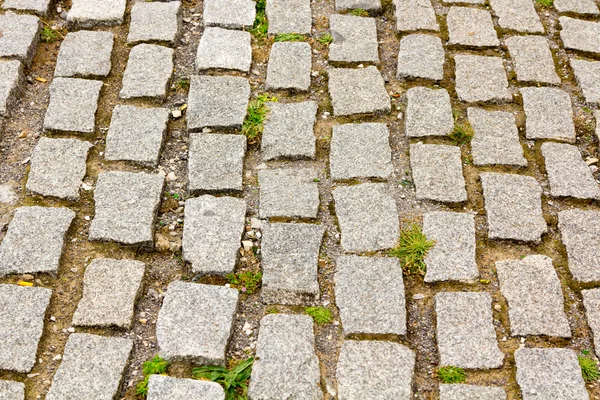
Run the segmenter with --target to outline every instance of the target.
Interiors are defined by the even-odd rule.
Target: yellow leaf
[[[47,82],[47,79],[40,77],[36,77],[35,80],[40,82],[45,83]]]
[[[31,287],[35,285],[31,282],[23,281],[21,280],[20,282],[19,280],[17,284],[20,286],[26,286]]]

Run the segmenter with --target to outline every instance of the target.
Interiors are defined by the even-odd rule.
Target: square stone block
[[[600,62],[596,61],[591,61],[571,58],[570,63],[575,75],[575,77],[583,93],[586,102],[590,105],[596,107],[600,107]]]
[[[316,121],[317,108],[317,103],[313,101],[308,101],[297,103],[285,103],[270,102],[266,104],[269,111],[264,127],[261,143],[261,156],[264,161],[286,158],[291,159],[314,159],[316,155],[314,128]]]
[[[398,57],[397,74],[397,79],[406,78],[418,78],[429,79],[438,81],[443,79],[444,75],[445,54],[440,37],[423,34],[411,34],[403,37],[400,42],[400,48]]]
[[[453,132],[454,128],[454,121],[452,109],[448,92],[444,89],[431,89],[424,87],[412,87],[406,92],[407,102],[407,106],[405,114],[405,134],[408,138],[431,136],[446,136]]]
[[[381,0],[335,0],[336,11],[339,11],[355,9],[372,10],[376,11],[381,9]]]
[[[319,208],[319,198],[318,185],[316,180],[318,175],[316,170],[305,168],[281,168],[275,169],[259,170],[258,177],[260,189],[260,213],[260,218],[283,217],[316,218]]]
[[[16,101],[20,90],[24,75],[23,74],[23,67],[21,62],[16,60],[0,60],[0,117],[8,117],[10,112]]]
[[[0,32],[2,32],[0,39],[0,58],[7,58],[16,59],[28,66],[30,66],[38,44],[40,40],[39,37],[42,25],[39,18],[31,15],[22,15],[9,13],[0,16]]]
[[[271,35],[290,33],[304,34],[309,35],[311,32],[312,20],[312,16],[310,0],[266,0],[266,15],[268,19],[268,33]]]
[[[408,32],[424,30],[439,31],[439,25],[437,21],[435,12],[430,0],[394,0],[393,3],[395,8],[396,26],[396,30],[399,32]]]
[[[366,62],[379,63],[377,32],[375,18],[367,18],[349,15],[332,14],[329,19],[330,29],[333,40],[329,47],[328,61],[333,62]]]
[[[562,16],[559,19],[561,29],[560,33],[560,37],[564,45],[565,49],[573,50],[590,53],[600,54],[600,41],[595,39],[600,35],[600,23],[593,21],[589,21]]]
[[[558,227],[560,231],[562,241],[567,251],[569,269],[575,280],[581,282],[596,282],[600,281],[600,212],[592,210],[571,209],[558,212]]]
[[[558,88],[542,87],[537,88],[531,87],[520,89],[523,100],[523,104],[526,120],[526,137],[529,139],[550,139],[570,142],[574,142],[576,137],[575,129],[573,121],[573,111],[570,97],[568,93]]]
[[[51,0],[4,0],[2,7],[3,9],[34,13],[43,17],[47,16]]]
[[[500,102],[511,101],[512,97],[511,93],[508,89],[508,82],[506,72],[504,69],[502,58],[496,57],[465,55],[456,55],[455,58],[456,91],[460,100],[467,102]]]
[[[586,313],[587,321],[593,335],[594,345],[597,353],[600,348],[600,288],[593,288],[595,289],[582,290],[581,292]]]
[[[23,383],[14,381],[0,380],[0,393],[3,395],[2,400],[25,400],[25,386]]]
[[[451,7],[446,17],[449,33],[448,45],[457,45],[473,47],[493,47],[501,45],[493,24],[491,15],[488,11],[480,9],[464,7]]]
[[[203,17],[205,26],[217,26],[232,29],[247,29],[252,27],[255,19],[256,9],[256,3],[251,0],[205,0],[204,3]]]
[[[553,5],[559,12],[568,13],[572,13],[586,15],[598,15],[599,11],[598,7],[594,1],[595,0],[554,0]]]
[[[172,1],[168,2],[136,2],[131,9],[131,19],[127,41],[129,43],[154,42],[165,43],[169,45],[175,45],[178,40],[182,22],[181,5],[181,1]]]
[[[111,59],[113,48],[114,36],[112,32],[89,31],[69,32],[61,44],[55,70],[55,76],[64,77],[95,78],[100,78],[108,76],[111,70]]]
[[[311,81],[312,55],[310,45],[305,42],[274,42],[271,48],[267,70],[266,84],[267,88],[276,90],[283,89],[290,89],[302,91],[308,91]]]
[[[486,386],[481,386],[462,384],[439,384],[440,400],[507,400],[506,392],[502,387]]]
[[[149,98],[161,100],[165,99],[170,79],[173,72],[173,59],[174,51],[169,48],[161,46],[148,44],[139,44],[132,49],[129,55],[129,59],[123,77],[123,85],[118,97],[123,99],[140,98]]]
[[[249,32],[224,29],[216,27],[210,27],[205,29],[199,43],[196,59],[196,69],[200,71],[213,69],[236,70],[244,72],[249,72],[251,67],[252,57],[251,36]]]
[[[527,33],[545,33],[544,28],[535,9],[534,4],[531,0],[490,0],[491,7],[498,19],[498,23],[503,29]]]
[[[515,69],[517,80],[525,82],[556,84],[560,84],[560,79],[556,73],[554,61],[549,45],[548,39],[544,37],[535,35],[529,36],[513,36],[506,39],[506,43]]]
[[[384,80],[379,71],[374,65],[369,67],[356,69],[336,68],[330,68],[328,72],[329,76],[329,91],[333,107],[333,114],[337,116],[343,116],[355,114],[370,114],[389,113],[391,110],[391,104],[389,96],[385,88]]]
[[[225,393],[223,389],[218,383],[201,380],[192,379],[174,378],[167,376],[154,374],[149,377],[147,400],[182,400],[186,399],[203,400],[225,400]]]
[[[89,28],[101,26],[108,26],[119,25],[123,23],[124,16],[126,9],[126,0],[72,0],[72,4],[67,16],[67,22],[71,27],[80,28]]]

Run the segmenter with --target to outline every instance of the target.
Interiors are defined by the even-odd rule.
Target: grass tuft
[[[250,143],[256,142],[262,134],[267,113],[269,110],[265,103],[278,101],[276,97],[270,97],[266,94],[262,94],[249,103],[247,115],[242,126],[242,132],[248,139]]]
[[[333,38],[331,34],[326,33],[318,37],[317,40],[320,43],[324,45],[328,45],[333,42]]]
[[[535,0],[540,6],[545,7],[551,7],[553,4],[553,0]]]
[[[256,0],[256,14],[254,23],[252,28],[250,32],[255,38],[260,40],[266,38],[268,34],[268,21],[266,15],[266,0]]]
[[[332,322],[333,318],[331,311],[327,308],[322,306],[317,306],[313,307],[305,307],[305,313],[312,317],[314,321],[318,324],[327,324]]]
[[[578,356],[579,364],[581,368],[583,378],[585,382],[589,383],[597,381],[600,377],[600,371],[597,364],[595,360],[589,356],[589,352],[584,352],[584,354]]]
[[[50,43],[55,41],[58,39],[59,35],[57,31],[48,26],[44,26],[41,32],[40,33],[40,40],[46,43]]]
[[[247,400],[248,382],[251,374],[254,358],[251,357],[238,363],[229,369],[218,366],[205,366],[194,368],[192,373],[194,378],[199,379],[212,381],[218,383],[224,388],[225,394],[225,400]]]
[[[303,35],[295,33],[283,33],[285,34],[280,34],[275,37],[275,42],[296,42],[305,41],[306,37]]]
[[[426,272],[426,266],[424,259],[427,253],[435,243],[427,239],[420,228],[417,224],[413,224],[410,228],[406,229],[401,232],[398,245],[389,252],[390,256],[399,258],[405,274],[410,275],[414,274],[424,276]]]
[[[467,122],[461,124],[459,123],[455,123],[454,130],[449,136],[449,137],[454,144],[461,146],[469,143],[473,139],[474,132],[471,125]]]
[[[463,368],[451,366],[446,366],[438,369],[438,378],[444,383],[449,384],[458,383],[462,383],[466,381],[466,374]]]
[[[368,11],[365,10],[360,8],[357,8],[350,11],[350,13],[351,15],[363,17],[368,17],[369,15]]]
[[[188,78],[184,77],[180,77],[176,79],[174,83],[174,88],[177,90],[185,90],[189,89],[190,84],[190,80]]]
[[[139,382],[136,388],[136,394],[143,397],[146,397],[148,392],[148,383],[150,375],[155,374],[166,374],[169,364],[168,362],[157,355],[152,359],[144,362],[142,366],[142,370],[144,377],[143,381]]]
[[[245,271],[240,273],[234,274],[227,274],[226,277],[227,281],[234,287],[237,288],[243,292],[248,294],[252,294],[261,286],[262,272]]]

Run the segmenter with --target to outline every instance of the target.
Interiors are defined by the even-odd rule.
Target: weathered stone
[[[126,9],[126,0],[72,0],[72,5],[67,15],[67,21],[71,27],[82,28],[88,28],[100,26],[108,26],[119,25],[123,23],[124,16]]]
[[[167,125],[169,117],[169,110],[165,108],[143,108],[125,105],[116,105],[113,111],[111,123],[106,139],[106,146],[104,156],[106,160],[121,160],[134,162],[146,166],[157,167],[165,135],[167,131]]]
[[[257,345],[257,357],[254,363],[248,393],[249,399],[289,399],[296,398],[306,400],[319,400],[323,398],[323,394],[319,384],[320,378],[319,361],[315,353],[315,344],[312,318],[306,315],[275,314],[262,317]]]
[[[152,375],[149,377],[147,400],[184,400],[188,399],[201,400],[225,400],[225,393],[223,389],[218,383],[200,380],[176,378],[160,375]]]
[[[164,181],[164,176],[157,174],[121,172],[114,171],[110,172],[101,172],[98,177],[94,194],[95,210],[95,216],[91,223],[89,230],[89,240],[110,240],[126,244],[146,245],[153,242],[154,221],[157,213]]]
[[[507,398],[505,390],[501,387],[468,385],[464,384],[440,384],[439,388],[440,394],[440,400],[506,400]]]
[[[568,144],[547,142],[542,144],[541,148],[542,154],[545,160],[545,166],[550,184],[550,192],[552,196],[561,197],[572,197],[580,199],[600,199],[600,189],[589,168],[582,158],[577,146]]]
[[[443,3],[454,4],[458,3],[461,4],[478,4],[483,5],[485,2],[485,0],[443,0]]]
[[[196,273],[225,275],[234,271],[245,223],[246,205],[243,199],[228,197],[215,197],[206,195],[196,198],[191,198],[186,201],[185,208],[185,219],[183,237],[183,258],[192,264],[192,271]]]
[[[34,206],[17,208],[0,247],[0,275],[5,275],[13,273],[28,273],[43,272],[56,273],[64,245],[64,239],[74,217],[75,213],[68,208],[56,207],[44,207]]]
[[[128,43],[151,42],[159,42],[174,45],[178,40],[182,22],[180,1],[172,1],[168,2],[138,2],[134,4],[131,10],[131,19],[128,37],[127,38]]]
[[[508,82],[505,70],[504,70],[502,58],[496,57],[465,55],[454,55],[455,62],[456,90],[460,100],[467,102],[499,102],[512,100],[512,96],[508,88]]]
[[[542,234],[547,231],[547,225],[544,219],[541,204],[542,189],[536,179],[532,177],[513,174],[491,173],[480,173],[488,222],[488,238],[493,239],[511,239],[515,240],[539,242]]]
[[[441,40],[438,36],[419,34],[412,34],[403,37],[400,42],[400,48],[398,57],[397,78],[421,78],[434,80],[438,81],[443,79],[444,75],[444,71],[445,55]]]
[[[428,240],[434,241],[434,246],[428,252],[425,258],[427,268],[425,282],[449,281],[449,280],[468,281],[476,279],[479,275],[476,260],[475,224],[473,215],[464,213],[446,212],[431,212],[425,214],[423,220],[423,232]]]
[[[263,229],[262,254],[262,263],[263,275],[261,296],[263,302],[295,305],[304,304],[316,301],[319,297],[320,293],[317,277],[319,251],[325,230],[323,226],[314,224],[282,223],[266,224]]]
[[[517,80],[525,82],[560,84],[561,81],[556,72],[553,58],[550,49],[548,39],[542,36],[532,35],[530,36],[513,36],[506,39],[506,43],[512,60],[514,64]]]
[[[15,205],[18,201],[18,197],[10,183],[8,183],[0,185],[0,204]]]
[[[524,156],[523,148],[519,140],[519,136],[514,115],[508,112],[496,111],[489,111],[478,108],[469,108],[467,111],[469,122],[474,131],[474,135],[471,141],[471,151],[474,165],[494,165],[499,164],[504,165],[527,166],[527,161]]]
[[[503,29],[529,33],[544,33],[544,28],[540,21],[539,17],[531,0],[490,0],[490,4],[492,9],[498,18],[498,23]]]
[[[89,31],[69,32],[61,44],[56,64],[55,72],[55,76],[66,77],[99,78],[108,76],[111,70],[111,58],[114,40],[113,32]]]
[[[244,29],[252,27],[255,19],[256,11],[256,5],[254,1],[250,0],[205,0],[203,16],[205,26],[216,26],[233,29]]]
[[[511,332],[512,336],[543,335],[570,338],[571,332],[564,308],[564,302],[560,282],[554,269],[552,259],[543,255],[530,255],[518,260],[508,260],[495,262],[502,295],[507,299]]]
[[[317,103],[313,101],[307,101],[298,103],[285,103],[270,102],[266,104],[269,111],[264,127],[261,143],[261,156],[263,160],[271,160],[285,158],[297,159],[301,158],[314,159],[316,155],[314,128],[316,121]]]
[[[23,68],[21,62],[16,60],[6,61],[0,59],[0,117],[8,117],[10,112],[16,101],[20,88],[21,83],[23,79]]]
[[[31,165],[26,186],[27,190],[41,195],[61,198],[66,200],[77,201],[80,197],[79,190],[86,173],[86,162],[89,150],[92,146],[90,142],[73,139],[56,139],[44,137],[40,138],[31,155]]]
[[[560,37],[564,45],[565,49],[577,50],[579,51],[593,53],[600,53],[600,41],[597,39],[600,34],[600,23],[593,21],[588,21],[563,16],[559,18],[560,27],[561,25]]]
[[[330,68],[328,72],[329,76],[329,91],[332,102],[334,115],[339,116],[356,114],[379,113],[388,113],[391,109],[390,99],[386,90],[383,78],[378,70],[374,65],[369,67],[356,69],[334,68]]]
[[[583,303],[585,308],[588,325],[590,326],[593,335],[594,345],[597,353],[600,348],[600,312],[599,314],[600,306],[600,289],[596,288],[595,289],[583,290],[581,292],[583,299]]]
[[[196,69],[200,71],[212,69],[238,70],[244,72],[249,72],[251,67],[252,57],[251,36],[249,32],[224,29],[216,27],[208,27],[204,31],[199,43],[196,59]]]
[[[359,334],[391,334],[402,335],[406,334],[406,313],[405,292],[399,260],[394,258],[374,257],[342,256],[337,258],[337,271],[335,275],[335,289],[336,303],[339,309],[344,335]]]
[[[371,183],[357,185],[337,187],[333,192],[336,213],[341,232],[341,247],[348,252],[361,252],[374,251],[391,248],[396,245],[399,235],[398,211],[395,201],[386,191],[385,184]]]
[[[246,148],[246,137],[242,135],[191,133],[190,140],[188,171],[188,188],[189,192],[204,191],[212,191],[243,190],[243,167]]]
[[[3,9],[20,11],[27,12],[31,12],[44,17],[47,15],[49,8],[51,0],[4,0],[2,7]]]
[[[381,10],[381,0],[335,0],[336,11],[350,10],[352,9],[375,10]]]
[[[571,66],[573,69],[575,77],[582,90],[585,99],[588,104],[594,106],[600,106],[600,62],[577,59],[572,58],[570,61]]]
[[[386,125],[382,123],[363,123],[359,124],[352,124],[334,125],[330,151],[330,170],[331,178],[335,180],[347,180],[357,178],[380,178],[385,179],[389,177],[394,169],[391,160],[391,150],[389,142],[389,131]]]
[[[188,99],[187,122],[188,130],[193,132],[201,130],[206,127],[217,128],[241,128],[243,122],[246,115],[250,94],[250,86],[247,79],[241,77],[227,76],[192,76]]]
[[[25,387],[24,383],[14,381],[0,380],[0,400],[25,400]]]
[[[568,12],[577,14],[588,15],[598,15],[599,11],[598,7],[593,0],[554,0],[553,5],[559,12]]]
[[[500,43],[492,21],[491,15],[487,10],[465,7],[451,7],[446,17],[449,33],[448,45],[458,45],[474,47],[488,47],[499,46]]]
[[[561,89],[556,88],[542,87],[537,88],[531,87],[520,89],[523,100],[523,106],[526,118],[526,137],[529,139],[550,139],[574,142],[576,135],[573,120],[573,113],[569,94]]]
[[[52,384],[45,399],[50,400],[83,399],[111,400],[116,396],[123,377],[133,345],[133,340],[123,338],[109,337],[80,333],[74,333],[69,336],[61,363],[53,378]]]
[[[310,45],[305,42],[275,42],[271,48],[267,70],[267,75],[266,82],[267,88],[274,89],[293,89],[303,91],[309,90],[311,80],[312,56]]]
[[[39,18],[31,15],[21,15],[9,13],[0,16],[0,32],[2,32],[0,39],[0,58],[7,58],[16,59],[28,66],[30,65],[39,42],[39,36],[41,29],[41,23]]]
[[[52,82],[50,86],[50,102],[46,112],[43,125],[45,131],[55,131],[89,133],[93,133],[95,129],[95,116],[97,109],[99,96],[103,83],[99,81],[71,78],[60,78],[56,77]]]
[[[378,399],[408,400],[412,398],[412,385],[415,362],[415,355],[414,351],[398,343],[378,341],[357,341],[347,340],[342,345],[336,373],[338,381],[339,400]]]
[[[405,32],[421,30],[439,31],[439,25],[437,21],[435,12],[430,0],[394,0],[395,13],[396,19],[396,30],[400,32]]]
[[[450,134],[454,129],[454,122],[449,93],[444,89],[431,89],[424,87],[415,87],[408,89],[406,94],[407,98],[407,106],[405,114],[405,136],[410,137],[439,136],[445,136]]]
[[[268,27],[268,33],[272,35],[290,33],[307,34],[311,33],[312,18],[310,0],[268,0],[266,6],[266,14],[269,22]]]
[[[138,98],[152,98],[163,100],[166,96],[166,94],[173,70],[173,56],[174,52],[172,49],[162,46],[147,44],[141,44],[134,47],[129,54],[129,59],[123,77],[123,86],[118,96],[123,99]]]
[[[333,40],[329,47],[328,61],[341,62],[368,62],[379,63],[377,32],[375,18],[367,18],[349,15],[332,14],[329,19],[330,29]],[[349,0],[352,2],[365,2],[365,0]],[[339,9],[340,0],[336,0],[336,5]],[[373,0],[378,4],[380,0]],[[363,9],[367,8],[357,7]]]
[[[595,135],[599,142],[600,142],[600,123],[597,122],[600,121],[600,110],[593,110],[594,119],[596,122]]]
[[[560,348],[520,348],[515,351],[516,373],[516,379],[521,391],[524,400],[552,399],[557,400],[588,400],[589,398],[576,353],[572,349]]]
[[[258,177],[260,188],[260,210],[259,214],[261,218],[278,217],[287,217],[316,218],[319,207],[319,196],[316,170],[305,168],[281,168],[275,169],[259,170]]]
[[[142,281],[145,270],[145,264],[139,261],[131,260],[120,260],[97,258],[92,261],[85,270],[83,290],[83,295],[73,316],[72,325],[79,326],[108,327],[113,326],[126,329],[131,329],[135,303],[142,290]]]
[[[52,290],[39,287],[23,287],[15,285],[1,284],[0,289],[0,338],[0,369],[23,373],[27,373],[35,366],[38,344],[43,332],[45,314],[52,294]],[[2,391],[0,391],[0,398],[2,398]]]
[[[589,210],[572,209],[558,212],[558,225],[563,243],[567,251],[569,269],[575,280],[582,282],[595,282],[600,281],[600,212]]]

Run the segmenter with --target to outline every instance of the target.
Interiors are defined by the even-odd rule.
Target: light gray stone
[[[437,21],[435,12],[430,0],[392,0],[395,8],[396,24],[396,30],[400,32],[406,32],[422,30],[439,31],[439,25]]]
[[[531,0],[490,0],[491,8],[498,18],[498,24],[504,29],[528,33],[544,33],[544,28],[540,21],[540,19]]]
[[[337,187],[333,191],[335,210],[341,232],[341,246],[347,252],[366,252],[392,248],[396,245],[399,235],[399,224],[397,207],[393,198],[387,193],[385,184],[375,183],[367,183],[358,185]]]
[[[598,7],[593,0],[554,0],[553,5],[559,12],[566,12],[585,15],[598,15],[599,11]]]
[[[369,67],[356,69],[336,68],[332,68],[328,69],[329,81],[328,85],[333,107],[334,116],[343,116],[355,114],[373,114],[389,113],[391,109],[391,104],[390,99],[386,90],[384,81],[378,69],[374,65]]]
[[[517,79],[522,82],[547,83],[552,84],[560,84],[561,81],[556,72],[554,62],[547,38],[535,35],[528,36],[514,36],[510,37],[505,40],[509,52],[514,65]]]
[[[478,4],[483,5],[485,2],[485,0],[443,0],[443,3],[454,4],[458,4],[456,3],[463,4],[473,4],[477,5]]]
[[[23,80],[23,67],[20,61],[14,60],[0,60],[0,117],[8,117],[11,110],[15,103],[16,103],[17,97],[20,91],[20,87]]]
[[[114,35],[112,32],[90,31],[69,32],[61,44],[55,70],[55,76],[64,77],[97,78],[105,77],[109,75],[112,66],[111,61],[114,39]]]
[[[559,21],[561,28],[560,33],[560,37],[564,45],[565,49],[575,50],[592,53],[600,54],[600,41],[596,39],[600,36],[600,22],[582,20],[564,16],[559,17]]]
[[[305,91],[309,89],[311,81],[312,55],[310,45],[305,42],[275,42],[271,48],[267,70],[266,84],[267,88],[276,90],[281,89],[292,89],[301,91]]]
[[[0,338],[0,369],[23,373],[27,373],[35,366],[38,344],[43,332],[45,314],[52,294],[52,290],[39,287],[23,287],[15,285],[1,284],[0,289]],[[2,398],[2,392],[0,392],[0,398]]]
[[[392,399],[397,400],[410,400],[412,396],[412,385],[415,362],[415,352],[399,343],[379,341],[355,341],[347,340],[342,345],[336,373],[338,380],[339,400],[359,400],[363,399],[378,400]]]
[[[62,253],[66,234],[75,215],[70,209],[59,207],[44,207],[35,206],[17,208],[0,247],[0,275],[5,275],[13,273],[28,273],[43,272],[56,273]]]
[[[263,317],[260,323],[260,330],[257,345],[257,358],[254,362],[248,393],[250,399],[287,399],[322,400],[323,394],[320,385],[320,375],[319,362],[314,349],[315,343],[312,318],[306,315],[274,314]]]
[[[255,19],[256,11],[256,5],[254,1],[250,0],[205,0],[203,16],[205,26],[216,26],[233,29],[244,29],[252,27]]]
[[[504,355],[499,349],[493,322],[492,309],[492,298],[488,292],[440,292],[435,295],[435,310],[437,317],[437,328],[436,335],[440,356],[440,366],[453,366],[468,369],[479,369],[498,368],[503,365]]]
[[[543,255],[530,255],[518,260],[508,260],[495,262],[502,295],[507,299],[511,333],[514,336],[542,335],[571,338],[571,332],[565,311],[563,295],[559,279],[554,269],[552,259]]]
[[[545,166],[550,184],[550,192],[552,196],[559,197],[572,197],[580,199],[600,199],[600,189],[589,168],[582,158],[577,146],[568,144],[547,142],[542,144],[541,151],[545,161]]]
[[[487,172],[480,174],[488,222],[488,238],[493,239],[511,239],[515,240],[539,242],[542,234],[547,231],[547,225],[544,219],[541,204],[542,189],[535,178],[528,176]]]
[[[169,361],[184,361],[196,364],[204,364],[225,366],[226,361],[225,354],[228,341],[233,328],[233,323],[237,309],[238,291],[226,287],[175,281],[168,286],[166,295],[159,313],[156,328],[156,333],[159,349],[159,355]]]
[[[597,107],[600,106],[600,61],[591,61],[571,58],[570,61],[571,66],[573,69],[575,77],[582,90],[585,100],[589,105]]]
[[[393,171],[393,166],[391,160],[391,148],[389,142],[389,131],[386,125],[382,123],[362,123],[358,124],[352,124],[334,125],[330,150],[330,170],[331,178],[335,180],[347,180],[357,178],[376,178],[387,179]]]
[[[114,171],[110,172],[101,172],[98,177],[94,194],[95,214],[89,229],[89,240],[95,240],[116,241],[124,244],[137,245],[148,245],[153,243],[154,223],[160,202],[160,198],[164,182],[164,176],[157,174],[121,172]]]
[[[161,46],[148,44],[139,44],[132,49],[129,55],[129,59],[123,77],[123,85],[118,97],[123,99],[140,98],[151,98],[162,100],[166,97],[168,86],[173,70],[173,59],[174,51],[169,48]]]
[[[243,199],[228,197],[215,197],[207,195],[188,199],[185,204],[185,217],[183,237],[183,258],[192,264],[193,273],[223,275],[233,272],[235,266],[245,224],[246,205]]]
[[[243,189],[243,170],[247,138],[242,135],[191,133],[190,138],[188,169],[188,188],[189,192],[206,191],[239,191]]]
[[[334,14],[329,17],[330,30],[333,40],[329,47],[328,61],[341,62],[368,62],[379,63],[379,58],[378,51],[377,30],[375,22],[375,18],[367,18],[349,15],[344,15]],[[353,2],[361,2],[365,3],[365,0],[349,0]],[[340,0],[336,0],[336,5],[339,9]],[[374,0],[377,4],[380,0]],[[362,7],[357,8],[367,9]]]
[[[555,400],[588,400],[589,396],[582,375],[577,356],[573,350],[565,348],[522,348],[515,351],[516,373],[516,379],[521,391],[524,400],[550,399]]]
[[[14,381],[0,380],[0,400],[25,400],[25,387],[24,383]]]
[[[42,137],[40,138],[31,155],[31,164],[26,187],[28,191],[45,196],[55,197],[76,202],[80,197],[79,190],[86,173],[86,162],[89,150],[92,146],[90,142],[73,139],[66,139]]]
[[[600,348],[600,291],[599,287],[594,289],[582,290],[581,292],[583,299],[583,304],[585,308],[587,320],[588,324],[592,331],[595,349],[597,353]]]
[[[282,217],[316,218],[319,208],[319,198],[318,185],[316,181],[318,175],[316,170],[307,168],[279,168],[258,171],[258,177],[260,188],[260,210],[259,214],[261,218]]]
[[[405,292],[400,262],[395,258],[347,256],[339,256],[337,260],[337,271],[335,275],[335,290],[336,304],[339,309],[344,335],[361,334],[389,334],[402,335],[406,334],[406,311]]]
[[[135,303],[142,290],[142,282],[145,270],[145,264],[139,261],[131,260],[120,260],[101,258],[96,258],[85,269],[83,288],[83,295],[73,316],[72,324],[76,326],[109,327],[114,326],[125,329],[131,329]]]
[[[244,72],[249,72],[251,67],[252,57],[251,36],[249,32],[224,29],[216,27],[208,27],[204,31],[199,43],[196,59],[196,69],[200,71],[212,69],[238,70]]]
[[[449,45],[458,45],[474,47],[488,47],[499,46],[500,43],[492,21],[491,15],[487,10],[465,7],[455,7],[450,7],[446,19],[449,32]]]
[[[478,108],[469,108],[467,111],[469,122],[474,131],[474,135],[471,141],[471,151],[474,165],[499,165],[527,166],[527,161],[524,156],[524,151],[519,139],[519,135],[516,124],[515,116],[508,112],[496,111],[489,111]]]
[[[145,166],[156,167],[160,158],[160,154],[163,144],[170,112],[167,108],[143,108],[125,105],[116,105],[113,111],[110,127],[106,138],[105,159],[112,161],[122,160],[137,163]]]
[[[269,111],[266,121],[264,122],[264,126],[261,143],[261,156],[264,161],[286,158],[291,159],[314,159],[316,155],[314,128],[316,121],[317,103],[313,101],[306,101],[304,102],[283,104],[275,102],[270,102],[266,104]]]
[[[475,223],[473,215],[465,213],[447,212],[431,212],[425,214],[423,218],[423,232],[428,240],[434,241],[434,246],[429,250],[425,258],[427,268],[425,282],[432,282],[456,280],[461,281],[472,281],[478,277],[479,273],[475,257],[476,257]]]
[[[89,28],[101,26],[108,26],[119,25],[123,23],[124,16],[126,9],[126,0],[72,0],[72,5],[67,15],[67,22],[71,27],[80,28]]]
[[[403,37],[400,42],[400,48],[398,57],[397,78],[421,78],[434,80],[438,81],[443,79],[444,73],[445,54],[440,37],[423,34],[412,34]]]
[[[512,96],[508,88],[508,82],[505,69],[504,71],[502,58],[497,57],[466,55],[456,55],[455,58],[456,91],[460,100],[467,102],[495,102],[512,101]]]
[[[39,42],[39,36],[41,29],[41,23],[39,18],[31,15],[21,15],[9,13],[0,16],[0,32],[2,32],[0,39],[0,58],[7,58],[16,59],[28,66],[30,65]]]
[[[51,0],[4,0],[2,7],[3,9],[19,11],[27,12],[31,12],[44,17],[47,15]]]
[[[600,121],[600,110],[593,110],[594,119],[596,122],[596,126],[595,133],[596,137],[600,143],[600,123],[597,121]]]
[[[568,257],[568,265],[571,273],[576,281],[585,282],[595,282],[600,281],[600,212],[589,210],[572,209],[558,212],[558,225],[563,243],[565,245]]]
[[[336,11],[350,10],[352,9],[375,10],[381,10],[381,0],[335,0]]]
[[[7,183],[5,184],[0,185],[0,204],[13,205],[15,205],[18,201],[18,197],[13,188],[11,184]]]
[[[296,305],[311,303],[319,299],[320,292],[317,277],[319,252],[325,229],[322,225],[310,224],[286,223],[274,223],[263,226],[262,257],[262,264],[263,274],[261,298],[263,302]]]
[[[405,134],[407,137],[446,136],[453,132],[454,128],[454,122],[449,93],[444,89],[430,89],[426,87],[412,87],[406,92],[407,102],[407,106],[405,114]]]
[[[464,384],[440,384],[439,388],[440,394],[440,400],[506,400],[507,398],[505,390],[501,387],[468,385]]]
[[[182,22],[181,9],[181,1],[170,1],[168,2],[136,2],[131,9],[131,19],[127,41],[128,43],[151,42],[157,42],[175,45],[178,40]]]
[[[573,120],[573,112],[569,94],[561,89],[545,87],[529,87],[520,89],[523,100],[523,107],[525,112],[526,122],[526,137],[529,139],[550,139],[571,142],[575,141],[576,135]]]
[[[168,376],[158,375],[152,375],[149,377],[147,400],[186,400],[190,399],[199,400],[225,400],[225,393],[223,389],[218,383],[200,380],[191,379],[173,378]]]
[[[192,76],[188,99],[187,122],[188,130],[192,132],[201,130],[206,127],[217,128],[227,128],[234,129],[241,128],[246,115],[250,94],[250,86],[247,79],[241,77],[227,76]]]
[[[44,130],[49,131],[56,131],[86,133],[93,133],[95,130],[95,116],[98,106],[98,101],[103,83],[99,81],[71,78],[62,78],[56,77],[52,82],[50,86],[50,102],[45,115],[43,126]]]
[[[54,376],[51,386],[46,397],[47,400],[77,400],[82,399],[111,400],[117,395],[128,361],[133,345],[133,341],[129,339],[80,333],[74,333],[69,336],[60,365]]]
[[[305,34],[309,35],[311,33],[312,19],[310,0],[267,0],[266,9],[266,15],[268,19],[268,34],[273,35],[291,33]]]

